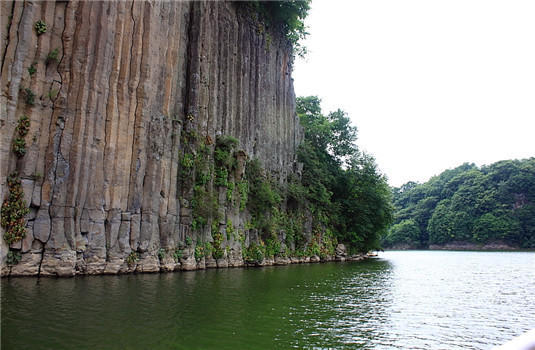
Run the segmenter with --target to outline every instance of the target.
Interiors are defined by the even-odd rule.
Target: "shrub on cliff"
[[[292,44],[295,53],[300,56],[306,55],[306,48],[299,43],[308,35],[304,22],[310,8],[311,0],[288,0],[286,1],[256,1],[248,2],[268,25],[273,25],[280,29],[284,33],[286,37]]]
[[[29,133],[30,122],[29,118],[25,115],[19,118],[15,132],[15,137],[13,142],[12,149],[16,156],[19,158],[23,157],[26,153],[26,145],[25,136]]]
[[[274,221],[271,216],[282,200],[281,193],[274,180],[269,177],[263,170],[260,163],[257,159],[247,162],[245,174],[249,185],[249,190],[247,206],[252,214],[255,227],[260,229],[267,233],[271,232]]]
[[[46,33],[47,29],[47,24],[42,20],[37,20],[39,21],[35,22],[34,27],[38,36],[42,34]]]
[[[22,240],[26,234],[25,221],[24,216],[29,213],[29,209],[27,208],[20,179],[17,173],[13,173],[8,176],[7,180],[9,192],[8,196],[3,202],[1,210],[1,224],[5,231],[4,235],[4,239],[8,245],[9,244]]]

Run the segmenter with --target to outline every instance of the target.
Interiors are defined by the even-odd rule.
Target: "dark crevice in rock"
[[[1,63],[0,72],[1,74],[3,71],[6,56],[10,42],[10,33],[14,15],[15,11],[15,7],[16,1],[14,0],[11,3],[11,11],[9,16],[8,19],[9,22],[6,28],[6,42],[4,46],[4,52]],[[17,31],[17,42],[18,40],[18,29]],[[20,21],[19,24],[20,26]]]
[[[32,266],[34,274],[45,275],[91,274],[186,269],[209,267],[243,266],[242,247],[238,236],[242,234],[245,244],[259,240],[258,229],[250,229],[251,215],[248,208],[241,209],[237,203],[238,182],[242,180],[246,159],[259,158],[265,172],[283,182],[292,171],[295,149],[301,138],[293,112],[293,92],[289,78],[281,76],[286,70],[286,49],[276,36],[270,46],[265,45],[267,38],[233,2],[196,2],[142,3],[134,1],[130,3],[100,2],[32,3],[20,28],[28,30],[31,10],[50,19],[55,15],[55,30],[38,39],[45,46],[49,34],[62,36],[54,45],[64,50],[56,72],[50,66],[44,87],[53,79],[59,94],[50,108],[33,110],[34,117],[41,117],[39,153],[46,159],[38,164],[45,177],[40,190],[32,199],[41,210],[36,212]],[[239,170],[229,166],[226,178],[233,188],[215,184],[214,150],[217,137],[235,137],[240,143],[230,152],[234,158],[239,151]],[[210,176],[201,186],[215,206],[202,218],[205,224],[192,227],[192,220],[200,217],[193,210],[201,176]],[[195,243],[213,242],[217,232],[224,237],[216,246],[226,251],[223,258],[194,260]],[[202,158],[210,170],[196,171],[196,164],[184,178],[182,159],[187,154],[200,162]],[[142,253],[137,267],[126,267],[125,259],[132,250]],[[20,36],[19,55],[35,51],[23,32]],[[15,30],[13,22],[11,41],[5,70],[13,58]],[[27,106],[22,105],[7,112],[10,121]],[[182,266],[172,256],[176,249],[183,250]],[[18,105],[10,96],[0,96],[12,105]],[[34,83],[44,86],[40,76],[34,76]],[[165,249],[165,257],[158,259],[158,249]],[[15,15],[20,16],[20,4],[16,4]],[[27,159],[22,159],[21,166],[28,166]]]

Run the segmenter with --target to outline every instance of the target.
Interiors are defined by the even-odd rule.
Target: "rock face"
[[[23,240],[9,245],[1,239],[1,275],[60,275],[119,273],[235,266],[243,266],[241,242],[249,242],[255,234],[245,226],[251,214],[225,199],[228,189],[211,185],[217,192],[219,217],[201,229],[194,227],[192,211],[195,184],[184,177],[187,155],[199,151],[191,144],[204,144],[208,150],[202,156],[213,161],[215,142],[219,136],[233,136],[238,140],[237,165],[229,177],[236,181],[243,177],[243,160],[258,158],[268,172],[281,182],[296,169],[296,151],[303,136],[295,112],[295,99],[291,75],[291,46],[283,36],[273,30],[266,30],[244,6],[223,2],[149,1],[117,2],[77,1],[35,2],[2,1],[1,21],[0,199],[8,197],[7,176],[16,171],[20,177],[29,213],[26,217],[27,233]],[[223,235],[223,257],[195,260],[196,244],[212,240],[214,228]],[[25,138],[25,154],[19,158],[13,151],[17,122],[23,114],[30,118],[30,128]],[[6,263],[9,249],[21,254],[21,262],[12,266]],[[228,234],[229,222],[237,234]]]

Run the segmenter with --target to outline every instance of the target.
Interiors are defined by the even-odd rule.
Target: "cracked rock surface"
[[[160,1],[72,1],[51,2],[1,1],[0,200],[8,195],[6,179],[11,172],[18,171],[30,213],[26,217],[27,237],[9,247],[1,238],[1,275],[58,275],[169,271],[210,267],[240,266],[244,264],[240,244],[234,237],[224,239],[224,258],[195,260],[193,247],[184,247],[181,259],[170,258],[188,235],[197,240],[210,240],[210,229],[192,233],[191,187],[180,182],[180,155],[186,146],[183,141],[186,130],[214,141],[218,135],[228,135],[239,139],[239,148],[248,159],[258,158],[266,169],[282,180],[296,170],[296,150],[303,137],[295,111],[295,99],[291,75],[291,46],[280,34],[261,30],[248,13],[234,3],[214,2]],[[225,223],[231,220],[236,228],[243,231],[248,241],[257,234],[244,228],[250,214],[224,201],[225,193],[222,189],[219,198],[223,218],[219,224],[221,232],[225,232]],[[17,119],[26,114],[31,120],[29,133],[25,136],[27,152],[21,159],[13,154],[12,147]],[[21,261],[15,266],[6,265],[6,255],[10,248],[21,252]],[[34,25],[39,19],[47,24],[46,32],[38,35]],[[27,88],[35,94],[34,105],[26,103]],[[243,177],[243,167],[238,167],[235,178]],[[57,48],[57,59],[46,59]],[[133,251],[138,259],[128,260]],[[31,75],[28,69],[32,66],[37,70]]]

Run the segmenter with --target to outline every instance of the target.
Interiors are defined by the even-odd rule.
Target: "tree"
[[[429,244],[444,244],[450,241],[455,237],[453,233],[453,216],[450,207],[452,202],[448,199],[440,201],[439,203],[433,212],[433,214],[428,224],[427,230],[429,234]]]
[[[297,98],[297,112],[305,132],[305,140],[298,153],[298,160],[303,163],[302,183],[306,190],[300,192],[307,196],[308,208],[314,215],[315,226],[322,226],[333,232],[338,240],[347,244],[354,250],[363,251],[380,248],[380,241],[392,219],[391,191],[384,176],[378,170],[374,158],[368,155],[360,153],[355,143],[357,136],[357,129],[352,125],[346,113],[339,109],[325,116],[321,111],[319,98],[313,96]]]
[[[404,220],[399,223],[394,225],[389,229],[388,234],[385,238],[384,242],[386,247],[390,247],[401,244],[406,244],[410,246],[415,247],[419,245],[420,241],[420,229],[417,223],[412,219],[407,219],[409,220]]]
[[[424,247],[428,244],[443,244],[453,241],[488,243],[498,241],[521,247],[533,247],[535,243],[534,233],[535,219],[535,158],[520,160],[505,160],[479,168],[472,164],[466,163],[454,169],[447,170],[423,184],[409,183],[393,190],[396,211],[394,224],[398,224],[406,220],[413,220],[420,228],[420,242]]]

